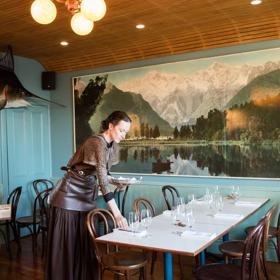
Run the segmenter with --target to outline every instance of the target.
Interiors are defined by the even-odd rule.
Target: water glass
[[[215,209],[220,212],[223,210],[223,197],[220,195],[216,195],[215,200]]]
[[[129,226],[132,230],[137,230],[139,225],[139,215],[135,212],[131,211],[133,212],[129,212],[128,220]]]
[[[141,212],[141,225],[143,225],[143,227],[147,229],[150,225],[152,222],[152,215],[150,210],[148,209],[142,209]]]
[[[172,218],[172,223],[174,223],[180,219],[180,207],[174,206],[173,208],[172,206],[172,210],[171,214]]]
[[[193,212],[191,208],[187,210],[186,215],[186,220],[187,226],[191,229],[193,226],[195,222],[195,220]]]
[[[237,202],[238,198],[239,200],[240,194],[239,186],[232,186],[232,192],[231,193],[233,197]]]
[[[191,204],[195,201],[195,195],[193,194],[189,194],[188,197],[188,203],[192,203]]]

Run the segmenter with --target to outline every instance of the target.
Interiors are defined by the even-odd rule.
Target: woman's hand
[[[112,212],[116,222],[117,226],[117,227],[126,229],[127,227],[128,229],[128,224],[126,218],[122,216],[122,215],[114,199],[110,199],[112,200],[108,201],[108,205]]]
[[[119,215],[115,217],[116,222],[118,227],[121,228],[127,229],[128,228],[128,224],[126,218],[121,215]]]

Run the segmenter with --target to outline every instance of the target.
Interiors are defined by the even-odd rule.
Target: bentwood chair
[[[265,225],[267,222],[265,217],[259,223],[250,233],[247,237],[244,243],[243,252],[242,250],[241,266],[236,264],[211,264],[204,266],[200,267],[195,274],[196,279],[201,280],[256,280],[260,279],[258,271],[258,265],[260,261],[261,255],[260,249],[263,238],[264,231]]]
[[[34,203],[33,216],[33,234],[35,249],[37,246],[37,237],[40,232],[42,233],[42,257],[44,256],[47,237],[48,228],[49,220],[49,209],[48,198],[52,189],[50,188],[39,192],[35,199]],[[39,216],[39,221],[37,224],[36,222],[38,218]]]
[[[223,255],[225,260],[225,263],[228,263],[228,258],[235,259],[241,259],[243,254],[245,243],[245,241],[241,240],[235,240],[231,241],[227,241],[222,243],[219,247],[219,248]],[[272,217],[275,210],[275,205],[269,209],[264,218],[265,224],[263,238],[260,250],[260,258],[261,262],[260,262],[262,270],[263,270],[265,277],[267,277],[267,273],[265,261],[265,253],[267,249],[268,239],[268,232],[271,220]]]
[[[170,185],[166,185],[162,187],[162,191],[167,207],[168,210],[171,210],[173,206],[175,206],[177,202],[177,200],[180,196],[180,195],[177,189],[174,187]]]
[[[97,227],[98,223],[102,222],[103,226],[103,233],[106,234],[112,231],[116,226],[116,222],[112,214],[108,210],[104,209],[95,209],[90,211],[87,217],[87,227],[90,233],[92,241],[93,247],[94,252],[98,261],[99,267],[99,279],[103,279],[103,275],[106,270],[111,272],[116,277],[122,276],[127,280],[132,276],[139,273],[139,279],[146,280],[146,272],[147,258],[143,253],[135,251],[129,250],[123,250],[119,251],[117,247],[113,247],[108,245],[104,247],[96,242],[96,238],[100,236],[100,231]]]
[[[16,220],[18,234],[20,237],[20,232],[22,228],[27,228],[32,236],[33,246],[33,251],[36,245],[34,242],[36,237],[36,232],[34,232],[34,227],[36,230],[36,224],[37,226],[40,222],[40,216],[39,209],[37,206],[36,211],[35,220],[34,217],[34,212],[33,214],[29,216],[25,216],[21,217]],[[37,179],[32,182],[33,189],[35,193],[36,197],[42,191],[52,189],[54,185],[53,182],[47,179]]]
[[[11,258],[10,239],[10,227],[12,230],[13,234],[18,246],[18,253],[20,250],[20,242],[16,226],[16,218],[18,205],[20,197],[22,191],[22,187],[20,186],[16,188],[10,193],[10,194],[7,200],[7,204],[11,204],[11,219],[9,220],[0,221],[0,226],[5,226],[6,235],[4,231],[0,228],[0,231],[4,238],[7,250]]]
[[[152,217],[156,216],[155,215],[155,211],[154,207],[150,201],[148,199],[144,198],[139,198],[135,200],[134,201],[133,208],[134,210],[140,218],[141,209],[148,209],[150,212]],[[157,258],[157,252],[153,251],[152,254],[151,264],[151,268],[150,273],[153,274],[154,270],[154,265]]]
[[[275,226],[270,226],[268,232],[268,237],[269,241],[271,241],[274,247],[277,254],[278,260],[279,263],[280,261],[280,212],[279,212],[277,220],[277,224],[275,228]],[[255,227],[253,226],[249,227],[248,226],[245,230],[246,234],[248,235],[250,231]],[[275,241],[276,239],[276,243]]]

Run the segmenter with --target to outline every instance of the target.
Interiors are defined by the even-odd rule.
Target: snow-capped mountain
[[[145,100],[147,100],[155,111],[173,127],[188,123],[192,124],[194,120],[202,115],[207,116],[209,110],[215,108],[220,110],[224,109],[229,100],[242,88],[258,76],[280,68],[280,62],[272,62],[270,61],[262,65],[252,65],[244,64],[240,66],[233,66],[226,64],[218,63],[214,63],[206,69],[200,70],[191,75],[157,72],[159,71],[151,71],[141,78],[134,78],[117,86],[122,90],[141,94]]]

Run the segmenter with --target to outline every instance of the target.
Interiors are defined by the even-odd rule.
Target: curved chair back
[[[95,240],[98,237],[104,234],[105,234],[109,233],[113,231],[113,229],[117,227],[115,219],[111,212],[105,209],[97,208],[88,213],[87,218],[87,227],[91,236],[92,240],[93,248],[99,264],[102,264],[102,253],[97,244]],[[104,226],[103,234],[100,234],[99,226],[101,223],[105,225]],[[106,247],[106,253],[108,254],[110,251],[110,247],[108,244]]]
[[[51,188],[42,191],[38,193],[35,199],[33,209],[33,223],[36,227],[36,218],[38,217],[38,213],[39,213],[40,221],[39,226],[43,229],[45,229],[47,227],[49,219],[49,211],[48,198],[52,189]]]
[[[135,200],[134,199],[134,203],[133,208],[134,210],[140,218],[141,209],[146,209],[150,210],[152,217],[156,216],[155,215],[155,209],[151,202],[148,199],[144,198],[139,198]]]
[[[263,217],[265,218],[261,219],[257,226],[250,232],[245,241],[245,244],[242,257],[242,267],[241,271],[242,275],[241,279],[244,280],[253,280],[258,279],[257,270],[259,262],[260,264],[261,256],[261,251],[260,251],[262,240],[263,240],[264,230],[267,223],[267,217]]]
[[[44,190],[52,189],[54,187],[54,183],[51,181],[47,179],[37,179],[32,182],[34,190],[36,194],[36,196],[39,195],[40,192]]]
[[[162,192],[167,206],[168,210],[171,210],[174,205],[175,207],[177,199],[181,196],[180,195],[177,189],[174,187],[170,185],[166,185],[162,187]]]
[[[267,221],[264,228],[263,242],[262,247],[263,245],[263,250],[265,253],[268,245],[269,234],[269,230],[271,222],[273,216],[275,211],[276,205],[273,205],[267,212],[265,216],[265,217]]]
[[[20,186],[18,187],[16,187],[10,194],[7,200],[7,204],[11,204],[11,221],[14,222],[15,222],[17,210],[20,197],[22,191],[22,187]]]

